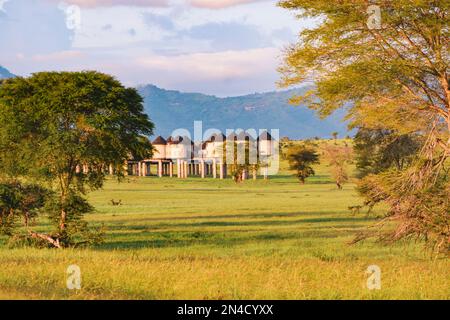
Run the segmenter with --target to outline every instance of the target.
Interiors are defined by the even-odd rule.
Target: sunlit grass
[[[42,299],[258,299],[450,299],[450,263],[448,259],[431,259],[419,243],[401,243],[388,247],[371,241],[352,246],[347,244],[357,232],[374,222],[381,209],[370,216],[350,214],[348,206],[362,203],[350,182],[340,192],[330,180],[327,167],[323,164],[317,168],[317,176],[312,178],[303,186],[291,176],[283,162],[280,175],[269,180],[246,181],[243,185],[236,185],[229,179],[223,181],[210,179],[131,178],[120,184],[112,180],[107,182],[104,189],[90,194],[89,199],[98,211],[86,217],[92,225],[106,225],[105,243],[91,249],[41,250],[30,248],[8,249],[4,237],[0,246],[0,299]],[[82,290],[76,292],[66,289],[66,268],[71,264],[80,265],[82,273]],[[373,264],[380,265],[382,272],[382,290],[369,291],[366,287],[366,268]],[[110,199],[122,200],[123,206],[111,206]],[[46,229],[49,225],[43,224],[39,228]]]

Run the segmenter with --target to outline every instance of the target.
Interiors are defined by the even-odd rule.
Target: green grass
[[[450,261],[446,259],[431,259],[418,243],[402,243],[387,247],[371,241],[352,246],[347,244],[355,234],[375,221],[375,216],[351,215],[347,207],[361,202],[350,183],[340,192],[330,180],[327,166],[319,166],[315,176],[303,187],[291,176],[284,162],[280,175],[269,180],[246,181],[243,185],[235,185],[231,180],[158,178],[131,178],[122,183],[108,181],[103,190],[90,193],[89,198],[98,211],[86,217],[92,225],[104,224],[107,229],[105,243],[93,248],[73,250],[8,249],[4,238],[0,238],[0,299],[110,299],[339,299],[450,299]],[[71,264],[80,265],[82,273],[82,289],[74,292],[66,289],[66,268]],[[366,268],[373,264],[380,265],[382,272],[382,290],[371,291],[366,288]],[[114,207],[109,204],[111,199],[122,200],[123,206]]]

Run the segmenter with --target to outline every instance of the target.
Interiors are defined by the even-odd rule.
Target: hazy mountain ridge
[[[288,103],[289,98],[306,90],[307,87],[303,88],[276,92],[257,93],[241,96],[223,98],[199,93],[186,93],[174,90],[166,90],[153,85],[138,86],[139,93],[143,96],[145,109],[155,124],[155,135],[161,135],[167,138],[175,129],[185,128],[193,132],[194,121],[203,121],[203,130],[214,128],[221,130],[225,133],[226,129],[275,129],[280,129],[280,137],[287,136],[294,139],[300,139],[316,137],[330,137],[332,132],[339,132],[341,136],[348,134],[346,124],[342,121],[344,112],[339,112],[324,120],[319,119],[315,112],[304,106],[293,106]],[[0,65],[0,78],[11,78],[16,76]]]
[[[12,78],[16,76],[10,72],[10,71],[5,68],[1,66],[0,67],[0,79]]]
[[[242,96],[222,98],[198,93],[185,93],[177,91],[162,89],[152,85],[138,87],[140,94],[144,97],[146,111],[156,125],[155,134],[167,137],[177,128],[185,128],[193,132],[193,122],[197,120],[203,121],[203,130],[214,128],[222,130],[239,128],[248,129],[280,129],[280,136],[287,136],[294,138],[330,137],[331,133],[336,131],[343,135],[347,134],[346,124],[342,122],[343,112],[336,114],[324,120],[319,119],[315,112],[303,106],[293,106],[288,103],[289,98],[296,94],[304,92],[307,88],[276,92],[258,93]]]

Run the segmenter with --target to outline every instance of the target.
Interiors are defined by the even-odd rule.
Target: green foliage
[[[337,132],[332,132],[333,139],[336,140],[337,140],[339,133]]]
[[[385,165],[389,166],[397,161],[402,171],[389,170],[380,172],[380,191],[387,184],[396,186],[396,190],[382,192],[383,202],[389,206],[386,221],[396,221],[398,225],[390,235],[395,240],[410,236],[411,232],[420,235],[426,234],[426,239],[439,239],[448,237],[444,240],[449,242],[448,231],[450,224],[450,213],[441,210],[440,197],[449,189],[448,160],[450,156],[450,82],[449,74],[450,56],[450,2],[446,0],[414,0],[380,1],[375,3],[381,10],[381,26],[374,27],[369,24],[368,0],[281,0],[279,6],[300,12],[299,17],[313,18],[318,21],[314,28],[302,30],[298,43],[287,49],[284,63],[280,70],[283,77],[280,83],[285,86],[297,85],[307,79],[315,81],[315,87],[305,94],[292,98],[293,103],[307,103],[324,117],[339,109],[345,109],[352,127],[393,132],[400,137],[419,137],[421,148],[414,150],[413,144],[405,138],[393,144],[385,144],[379,156],[381,163],[367,163],[367,158],[362,160],[365,167]],[[431,221],[433,216],[445,212],[437,228],[428,228],[426,212]],[[425,203],[423,199],[434,205],[415,212],[413,202]],[[406,155],[413,152],[411,159]],[[374,146],[367,146],[368,150]]]
[[[15,182],[3,183],[0,184],[0,232],[9,236],[13,236],[18,219],[22,218],[24,227],[28,227],[31,221],[35,219],[40,211],[44,206],[46,202],[53,195],[50,191],[38,185],[30,184],[22,184],[16,181]]]
[[[1,213],[0,228],[1,226],[0,232],[7,235],[11,235],[15,217],[15,209],[19,206],[17,196],[13,186],[2,184],[0,186],[0,205]]]
[[[441,177],[433,184],[428,187],[421,188],[412,193],[400,182],[404,179],[409,179],[412,177],[408,174],[415,169],[409,169],[405,172],[384,172],[378,175],[369,175],[358,184],[358,191],[365,196],[366,200],[365,204],[372,208],[382,201],[389,204],[389,209],[385,219],[381,223],[386,224],[393,221],[399,223],[395,232],[387,232],[379,229],[369,231],[369,236],[377,236],[381,241],[390,243],[405,238],[409,238],[421,240],[426,240],[427,244],[437,252],[447,254],[450,252],[450,231],[448,217],[450,210],[450,190],[448,187],[448,177]],[[367,232],[361,232],[359,237],[355,239],[355,243],[365,238],[368,236]]]
[[[223,145],[223,150],[224,160],[226,160],[226,165],[230,168],[230,172],[233,178],[236,183],[240,183],[244,181],[244,174],[257,171],[261,165],[261,161],[258,157],[255,141],[247,137],[242,141],[226,141]]]
[[[60,245],[68,246],[74,243],[73,239],[82,224],[81,216],[90,210],[82,197],[89,188],[94,190],[102,187],[107,167],[112,164],[119,177],[123,174],[125,161],[130,158],[139,159],[151,156],[152,147],[148,139],[143,136],[152,134],[153,126],[143,109],[142,99],[134,88],[126,88],[111,76],[92,71],[86,72],[47,72],[37,73],[29,78],[15,78],[4,81],[0,88],[0,121],[4,124],[0,129],[0,174],[13,178],[22,177],[48,183],[57,191],[60,200],[55,204],[59,209],[59,216],[53,211],[51,217],[58,230],[49,241],[60,241]],[[84,166],[88,171],[81,170]]]
[[[290,169],[296,171],[296,176],[303,185],[305,183],[305,179],[316,174],[312,166],[319,163],[319,156],[314,148],[308,146],[300,145],[289,147],[287,154],[287,159],[289,163]]]
[[[324,154],[331,168],[331,175],[339,189],[342,189],[342,185],[349,180],[348,170],[347,166],[352,162],[353,158],[353,151],[351,147],[345,146],[331,145],[327,145],[324,150]]]
[[[373,130],[360,128],[354,138],[354,148],[356,161],[356,165],[359,171],[358,173],[359,177],[363,177],[369,174],[376,174],[388,170],[392,168],[400,171],[411,165],[414,156],[419,150],[421,145],[420,136],[416,135],[399,135],[392,131],[386,130]]]

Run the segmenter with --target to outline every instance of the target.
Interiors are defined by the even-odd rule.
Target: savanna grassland
[[[287,164],[283,162],[279,175],[267,180],[250,180],[238,185],[230,179],[222,180],[191,178],[185,180],[150,177],[142,178],[130,177],[120,184],[110,178],[103,189],[89,194],[89,199],[97,211],[86,218],[93,225],[103,225],[106,229],[105,243],[92,248],[59,250],[26,248],[8,248],[5,237],[0,240],[0,299],[268,299],[450,299],[450,260],[431,258],[420,243],[399,243],[393,246],[386,246],[370,241],[351,246],[347,244],[356,233],[374,222],[383,209],[379,208],[369,216],[350,213],[348,206],[361,204],[352,183],[346,184],[343,190],[338,190],[331,180],[328,168],[324,163],[316,167],[316,176],[308,179],[306,185],[300,185],[287,169]],[[77,291],[66,290],[66,268],[72,264],[80,265],[82,273],[82,289]],[[366,268],[374,264],[380,266],[382,273],[382,289],[370,291],[366,287]],[[123,206],[111,206],[111,199],[122,201]],[[50,226],[43,223],[39,228],[46,230]]]

